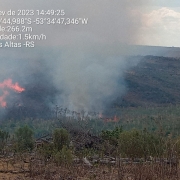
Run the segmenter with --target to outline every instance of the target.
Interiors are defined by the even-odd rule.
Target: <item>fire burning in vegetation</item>
[[[1,83],[0,84],[0,88],[2,91],[2,95],[0,97],[0,106],[2,107],[6,107],[7,105],[6,98],[9,94],[8,89],[9,91],[9,89],[14,91],[15,92],[20,93],[26,90],[17,83],[19,82],[14,83],[12,82],[12,78],[11,80],[10,78],[5,80]]]
[[[107,118],[109,117],[104,118],[104,122],[118,122],[120,120],[116,115],[113,117]]]
[[[103,116],[102,112],[101,114],[100,112],[98,116],[99,118],[100,119],[101,119],[105,122],[118,122],[120,120],[119,117],[118,117],[115,115],[114,117],[110,116],[112,117],[107,117]]]
[[[25,89],[21,87],[20,86],[17,82],[14,84],[12,83],[12,79],[6,79],[8,80],[4,80],[1,84],[0,82],[0,89],[3,89],[8,88],[14,90],[16,92],[20,93],[24,91]]]

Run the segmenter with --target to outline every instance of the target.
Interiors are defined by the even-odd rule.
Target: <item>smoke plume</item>
[[[1,1],[1,9],[6,10],[31,9],[35,10],[40,9],[65,9],[65,17],[75,18],[77,17],[84,18],[88,18],[88,25],[32,25],[34,34],[39,34],[43,33],[47,36],[47,40],[36,41],[36,48],[0,48],[0,82],[4,82],[7,79],[12,79],[12,82],[17,83],[26,90],[20,93],[9,92],[2,100],[7,102],[7,107],[3,109],[8,114],[14,114],[20,106],[24,116],[39,116],[42,114],[46,115],[53,106],[58,105],[77,111],[83,110],[88,111],[98,111],[103,110],[114,101],[117,97],[121,97],[126,91],[124,79],[124,72],[137,63],[129,63],[125,58],[131,54],[130,44],[135,44],[137,40],[139,29],[141,25],[141,16],[135,17],[132,9],[142,5],[142,1],[136,1],[132,2],[125,0],[75,0],[67,2],[66,0],[42,1],[44,0],[35,1],[13,0],[15,1],[8,0],[6,1]],[[3,91],[0,86],[0,91]]]

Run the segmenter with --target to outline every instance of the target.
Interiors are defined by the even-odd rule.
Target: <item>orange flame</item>
[[[119,122],[120,118],[115,115],[114,117],[108,118],[104,118],[104,122]]]
[[[0,89],[2,89],[3,93],[2,97],[1,95],[0,98],[0,104],[2,107],[6,107],[7,103],[5,100],[7,96],[9,93],[7,90],[3,90],[8,88],[15,91],[16,92],[20,93],[26,90],[20,86],[17,82],[13,84],[12,81],[12,79],[6,79],[8,80],[4,80],[1,84],[0,82]]]
[[[3,95],[1,96],[0,97],[0,104],[2,107],[6,107],[7,104],[5,100],[6,96],[9,94],[8,91],[3,91]]]
[[[15,84],[12,83],[12,79],[6,79],[8,80],[4,80],[3,83],[0,83],[0,88],[5,89],[3,88],[8,88],[13,90],[19,93],[23,92],[24,90],[25,92],[25,89],[19,86],[20,85],[16,82]]]

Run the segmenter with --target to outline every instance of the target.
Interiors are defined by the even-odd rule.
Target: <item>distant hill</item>
[[[132,46],[131,47],[131,52],[132,50],[131,54],[134,55],[138,55],[145,56],[149,55],[158,56],[168,57],[172,57],[177,58],[175,57],[180,57],[180,48],[178,47],[169,47],[153,46],[144,46],[138,45],[134,45]]]
[[[116,106],[130,107],[145,106],[158,106],[174,104],[180,104],[180,58],[165,57],[153,56],[144,56],[138,65],[127,72],[125,79],[126,79],[127,93],[121,98],[117,98],[117,101],[115,103]],[[139,57],[133,57],[136,58],[141,58]]]

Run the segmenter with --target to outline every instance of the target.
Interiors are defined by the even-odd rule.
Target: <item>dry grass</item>
[[[96,164],[92,167],[88,167],[82,164],[78,164],[58,166],[54,163],[50,162],[46,165],[41,161],[36,159],[30,163],[25,162],[18,160],[12,164],[9,159],[9,164],[7,159],[1,159],[0,164],[0,180],[59,180],[102,180],[160,180],[179,180],[180,178],[179,173],[180,175],[180,169],[176,166],[171,166],[167,164],[157,163],[151,163],[147,164],[143,163],[137,164],[122,164],[118,167],[119,166]]]

